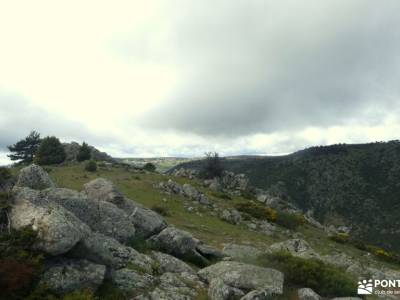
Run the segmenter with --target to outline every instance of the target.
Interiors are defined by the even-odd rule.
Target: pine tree
[[[79,151],[77,155],[77,159],[79,162],[92,159],[91,158],[91,149],[87,143],[83,142],[81,147],[80,147]]]
[[[17,142],[16,144],[8,146],[9,151],[13,154],[8,155],[9,158],[14,161],[20,160],[21,163],[29,163],[33,162],[36,153],[41,142],[40,135],[37,131],[31,131],[29,135],[25,138]]]
[[[38,164],[43,165],[49,165],[62,163],[66,159],[66,154],[63,146],[57,137],[45,137],[40,144],[35,159]]]

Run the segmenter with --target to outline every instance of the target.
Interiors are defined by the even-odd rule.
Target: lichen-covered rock
[[[228,256],[234,259],[239,260],[253,260],[260,256],[263,252],[260,250],[251,246],[245,245],[231,244],[227,244],[223,249],[223,253]]]
[[[19,230],[24,227],[30,227],[37,232],[38,239],[34,247],[51,255],[59,255],[67,252],[72,248],[82,239],[90,234],[90,228],[73,214],[61,206],[54,203],[49,203],[43,200],[41,192],[27,188],[19,188],[15,190],[14,201],[10,214],[11,224],[12,228]]]
[[[268,289],[263,289],[265,290],[254,290],[248,293],[239,300],[271,300],[276,299],[276,294]]]
[[[204,194],[200,192],[190,184],[184,184],[182,188],[184,196],[195,201],[199,202],[200,204],[207,205],[209,204],[209,200]]]
[[[127,291],[133,291],[141,289],[147,289],[151,287],[154,283],[154,277],[148,274],[141,274],[134,270],[127,268],[116,270],[111,270],[109,276],[112,283],[117,287],[122,290]]]
[[[17,187],[26,187],[37,190],[42,190],[48,188],[52,188],[56,187],[55,183],[51,179],[47,173],[38,165],[33,164],[20,170],[19,176],[17,181],[15,185]]]
[[[208,292],[208,296],[210,300],[221,300],[238,299],[244,296],[244,292],[239,289],[235,288],[232,287],[225,284],[222,279],[218,278],[215,278],[210,282]]]
[[[97,178],[84,185],[84,190],[88,197],[95,200],[102,201],[106,201],[114,204],[118,206],[120,204],[124,201],[124,197],[121,192],[117,189],[115,185],[108,180],[103,178]]]
[[[319,259],[320,257],[311,247],[305,240],[299,239],[291,239],[282,242],[276,243],[270,246],[269,249],[270,252],[277,252],[286,251],[293,255],[294,256],[296,256],[304,258],[317,258]]]
[[[298,296],[299,300],[320,300],[321,298],[320,296],[311,289],[309,288],[303,288],[298,290]]]
[[[227,285],[244,290],[266,290],[272,293],[278,294],[282,294],[284,277],[282,273],[276,270],[232,261],[223,261],[200,270],[198,274],[201,278],[209,282],[216,278],[221,279]]]
[[[42,276],[41,283],[45,285],[53,292],[57,294],[63,294],[78,290],[85,289],[95,290],[102,284],[106,271],[106,267],[101,265],[91,263],[85,260],[80,260],[76,261],[70,260],[64,260],[49,267]]]
[[[157,233],[168,226],[162,216],[132,200],[124,197],[112,182],[103,178],[98,178],[85,184],[85,192],[88,196],[88,198],[97,201],[101,201],[113,203],[120,209],[125,212],[129,219],[134,225],[137,230],[137,234],[145,238]]]
[[[122,203],[119,207],[127,213],[131,221],[135,226],[138,235],[145,238],[158,233],[168,226],[166,222],[165,222],[164,218],[152,210],[147,208],[136,202],[130,199],[126,198],[124,203]]]
[[[115,269],[119,269],[125,267],[129,264],[133,264],[138,268],[148,273],[152,273],[152,266],[153,260],[149,257],[136,251],[133,248],[122,245],[116,240],[98,233],[93,233],[78,243],[71,252],[74,257],[83,258]]]
[[[192,300],[197,299],[198,294],[197,291],[197,285],[198,283],[175,273],[164,273],[159,279],[159,283],[157,287],[153,290],[149,292],[145,295],[141,295],[133,299],[140,300]]]
[[[337,253],[329,255],[325,255],[321,256],[321,260],[325,262],[326,263],[334,265],[340,267],[344,268],[348,268],[350,266],[355,263],[354,259],[342,252],[338,253]]]
[[[72,190],[61,188],[43,190],[43,195],[46,201],[59,204],[72,213],[89,226],[94,232],[98,232],[110,237],[114,238],[123,243],[135,236],[135,226],[125,211],[119,208],[113,203],[105,201],[98,201],[87,197],[84,193],[80,193]]]
[[[224,209],[219,217],[223,220],[229,223],[234,224],[239,224],[242,220],[242,218],[240,212],[235,209]]]
[[[194,270],[189,265],[173,256],[164,253],[153,251],[152,254],[153,258],[158,262],[159,270],[162,273],[168,272],[173,273],[183,273],[185,272],[190,273],[194,273]]]
[[[199,241],[193,238],[191,234],[185,231],[180,230],[172,226],[169,226],[156,235],[151,237],[148,241],[152,244],[155,248],[179,258],[191,261],[203,266],[209,264],[208,260],[199,253],[196,248],[199,243]]]

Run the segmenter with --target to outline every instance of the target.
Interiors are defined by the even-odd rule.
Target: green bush
[[[97,169],[97,163],[93,160],[88,161],[85,165],[85,170],[89,172],[95,172]]]
[[[280,252],[262,256],[259,260],[260,264],[265,267],[272,267],[277,269],[284,273],[286,285],[287,283],[299,286],[305,286],[311,288],[324,297],[336,297],[355,296],[357,280],[349,275],[343,270],[334,266],[324,263],[317,259],[306,259],[292,256],[290,253],[284,252]]]
[[[10,232],[7,231],[0,234],[0,288],[1,294],[0,299],[24,299],[32,290],[42,270],[43,256],[41,253],[33,251],[31,249],[36,240],[37,235],[31,228],[24,228],[18,231],[11,230]]]
[[[4,184],[5,181],[9,180],[12,176],[10,169],[5,167],[0,167],[0,187],[3,183]]]
[[[151,207],[152,210],[163,216],[169,216],[170,214],[169,208],[164,206],[155,205]]]
[[[65,296],[61,299],[64,300],[94,300],[96,299],[92,291],[88,290],[80,290],[64,295]]]
[[[305,224],[306,222],[305,218],[301,214],[282,212],[282,211],[277,213],[276,222],[277,224],[289,229],[294,230],[301,225]]]
[[[253,201],[248,201],[246,202],[242,202],[235,205],[236,209],[242,212],[246,213],[255,218],[260,219],[266,219],[271,222],[275,222],[277,217],[277,212],[273,209],[266,207],[263,205]]]
[[[345,233],[336,233],[332,235],[329,238],[334,241],[338,243],[345,244],[349,242],[350,241],[350,237],[349,234]]]
[[[232,198],[229,194],[222,192],[213,191],[212,193],[211,191],[211,196],[222,199],[228,200],[232,200]]]
[[[127,297],[124,292],[119,289],[108,280],[105,280],[102,285],[101,285],[97,291],[96,296],[98,296],[98,299],[105,300],[126,300],[131,298]]]
[[[146,163],[143,167],[144,170],[151,172],[155,172],[156,170],[156,166],[152,163],[148,162],[150,163]]]
[[[83,142],[79,149],[77,156],[77,161],[81,162],[86,160],[90,160],[91,158],[91,149],[87,143]]]
[[[62,163],[66,159],[66,154],[63,146],[57,137],[45,137],[41,142],[37,151],[35,159],[39,165],[50,165]]]

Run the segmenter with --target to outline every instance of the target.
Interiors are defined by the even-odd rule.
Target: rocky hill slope
[[[352,233],[369,243],[377,244],[400,252],[400,141],[392,141],[385,143],[377,143],[353,145],[336,145],[320,147],[314,147],[285,156],[273,157],[234,157],[222,160],[224,167],[229,171],[246,174],[253,185],[268,190],[273,194],[277,194],[306,211],[311,210],[318,221],[325,224],[346,225],[352,229]],[[205,161],[194,161],[179,165],[175,169],[183,168],[200,169]]]
[[[325,228],[308,216],[303,216],[295,206],[285,204],[285,200],[258,192],[266,198],[264,202],[247,199],[247,183],[242,175],[229,174],[220,182],[199,180],[189,172],[178,172],[177,176],[145,172],[116,165],[101,167],[94,173],[85,171],[82,164],[47,167],[49,174],[35,164],[22,169],[14,169],[15,183],[2,197],[8,196],[9,205],[0,207],[8,218],[2,219],[3,224],[0,238],[0,299],[83,299],[87,300],[98,299],[212,299],[297,299],[301,300],[355,296],[357,278],[400,279],[399,265],[376,253],[359,249],[337,238],[346,236],[340,228]]]

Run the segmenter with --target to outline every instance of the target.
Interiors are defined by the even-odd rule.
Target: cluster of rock
[[[46,172],[38,166],[32,165],[21,170],[17,183],[13,189],[14,198],[10,213],[11,225],[14,230],[29,227],[38,233],[34,248],[49,255],[41,281],[55,293],[62,294],[79,289],[96,289],[107,278],[120,289],[127,292],[147,290],[146,296],[141,295],[136,299],[193,299],[197,294],[197,288],[205,285],[192,268],[178,258],[191,259],[201,265],[208,265],[210,261],[222,257],[221,253],[197,240],[188,233],[167,225],[160,215],[123,196],[110,181],[100,178],[96,179],[86,184],[82,192],[56,187]],[[143,254],[128,246],[129,242],[139,238],[143,243],[147,243],[167,253],[153,251],[150,255]]]
[[[77,156],[79,152],[81,145],[76,142],[73,142],[69,143],[63,143],[64,150],[66,154],[66,161],[70,162],[75,161],[77,160]],[[103,161],[107,162],[114,163],[117,161],[105,152],[101,152],[101,151],[92,146],[89,146],[91,151],[91,158],[97,161]]]
[[[181,177],[185,178],[192,179],[196,178],[198,176],[198,172],[195,170],[191,169],[179,168],[180,169],[176,169],[170,174],[177,177]]]
[[[242,195],[250,190],[249,180],[245,174],[236,174],[225,170],[220,178],[217,177],[213,179],[204,180],[204,185],[212,190],[220,192],[224,192],[231,195]]]
[[[174,194],[181,195],[189,199],[197,202],[204,205],[209,205],[210,203],[209,199],[207,197],[204,193],[202,193],[195,188],[191,185],[189,184],[185,184],[181,185],[174,181],[170,179],[168,181],[164,182],[160,182],[156,187],[162,191],[163,193],[170,194]]]

